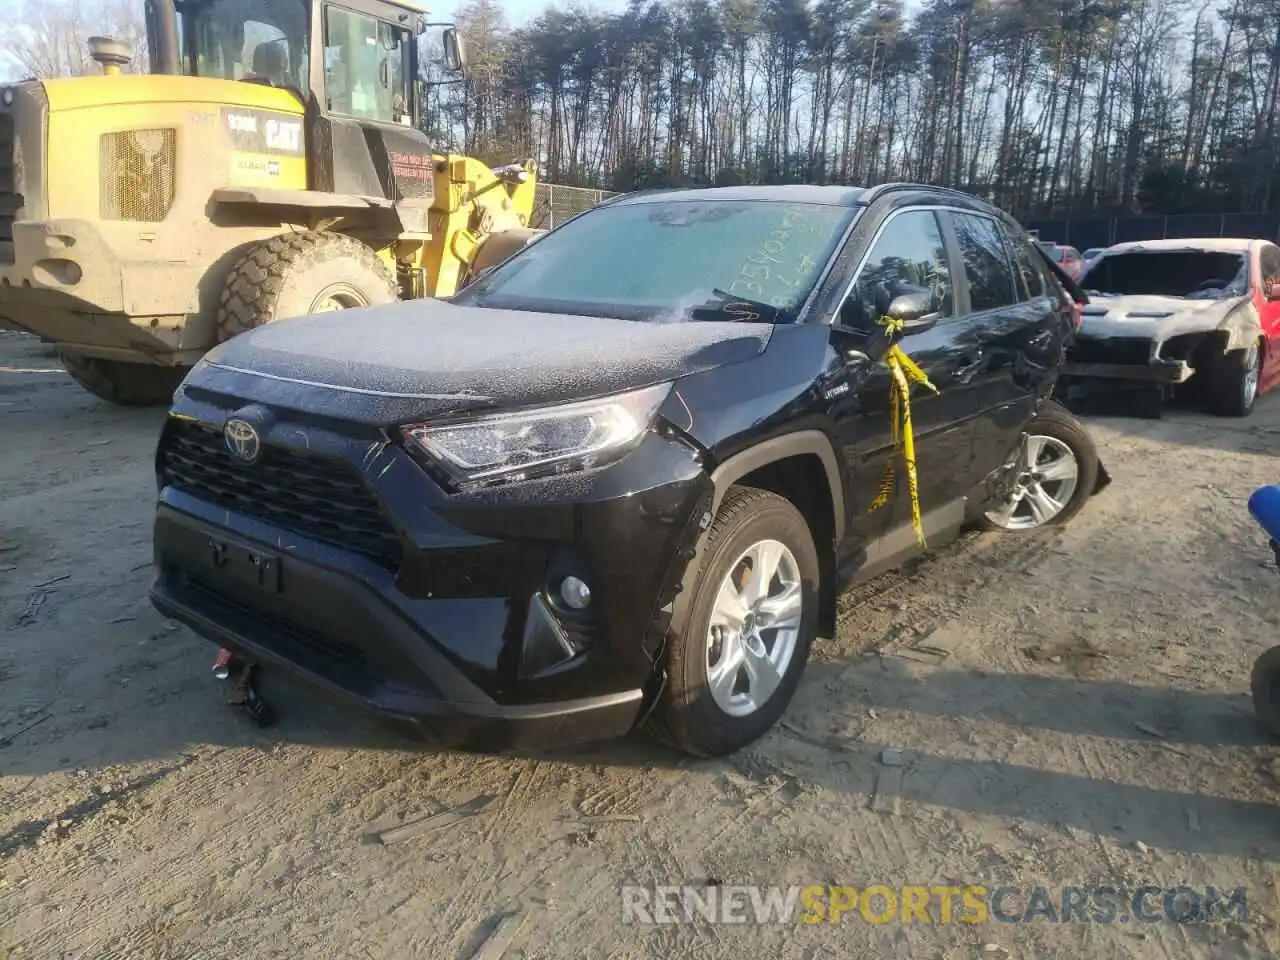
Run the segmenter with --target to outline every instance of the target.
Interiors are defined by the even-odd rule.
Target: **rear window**
[[[1150,295],[1197,299],[1215,299],[1244,295],[1248,289],[1248,258],[1243,254],[1228,252],[1186,250],[1182,251],[1141,251],[1107,254],[1094,261],[1079,282],[1087,292],[1114,295]]]
[[[585,213],[546,235],[464,291],[456,301],[510,309],[532,309],[665,322],[736,319],[787,322],[795,319],[855,213],[853,208],[806,203],[756,200],[657,200],[606,206]]]

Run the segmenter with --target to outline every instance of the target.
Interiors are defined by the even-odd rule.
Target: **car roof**
[[[1244,254],[1249,252],[1256,241],[1250,239],[1213,237],[1215,238],[1198,238],[1166,239],[1118,243],[1107,249],[1107,254],[1148,251],[1158,252],[1163,251],[1190,250]]]
[[[710,201],[715,200],[780,201],[852,208],[868,206],[884,197],[896,196],[904,204],[943,204],[996,216],[1010,226],[1022,230],[1022,226],[1006,211],[982,198],[947,187],[911,182],[887,182],[867,188],[847,185],[810,185],[806,184],[752,185],[700,188],[661,188],[624,194],[604,201],[599,207],[625,206],[658,201]]]
[[[868,191],[860,187],[829,185],[788,184],[784,185],[749,185],[725,187],[681,189],[661,189],[627,194],[610,204],[619,206],[663,200],[697,201],[702,200],[739,200],[799,202],[835,206],[859,206]]]

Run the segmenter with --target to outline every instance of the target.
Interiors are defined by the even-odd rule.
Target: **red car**
[[[1071,277],[1076,279],[1083,265],[1083,259],[1079,251],[1073,247],[1049,242],[1041,241],[1039,245],[1049,257]]]
[[[1164,392],[1194,378],[1205,386],[1211,409],[1222,416],[1247,416],[1258,396],[1280,383],[1280,247],[1267,241],[1242,238],[1158,239],[1112,246],[1091,262],[1078,281],[1091,300],[1082,310],[1082,326],[1069,350],[1062,372],[1064,384],[1081,379],[1106,379],[1161,387]]]

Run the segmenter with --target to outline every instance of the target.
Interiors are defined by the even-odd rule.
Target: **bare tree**
[[[146,70],[146,37],[142,3],[138,0],[20,0],[12,1],[0,11],[0,68],[18,77],[59,77],[92,74],[100,69],[89,57],[87,42],[91,36],[104,35],[123,41],[134,51],[134,60],[128,69],[141,72]]]

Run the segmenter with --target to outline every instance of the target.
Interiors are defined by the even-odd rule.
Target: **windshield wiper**
[[[692,308],[689,313],[691,319],[728,320],[743,322],[777,322],[781,319],[789,317],[789,313],[783,309],[764,302],[742,297],[714,287],[711,292],[717,299]]]

